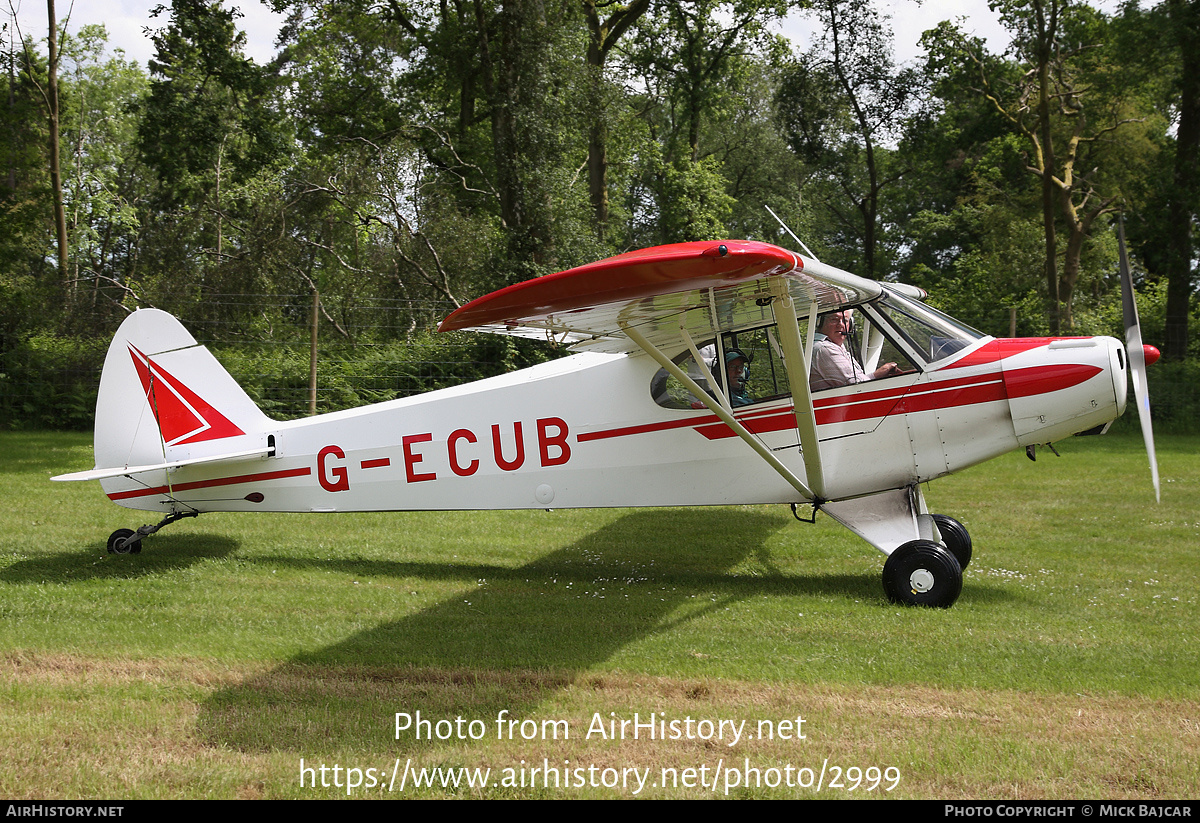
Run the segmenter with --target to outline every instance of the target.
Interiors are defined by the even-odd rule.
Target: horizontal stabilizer
[[[178,468],[182,466],[272,456],[274,452],[274,446],[264,446],[256,449],[188,459],[184,459],[148,465],[130,466],[118,468],[97,468],[90,470],[60,475],[50,478],[54,481],[86,481],[133,475],[151,471]]]

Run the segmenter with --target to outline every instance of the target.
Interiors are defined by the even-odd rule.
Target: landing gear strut
[[[185,518],[198,516],[199,512],[195,511],[172,512],[157,524],[153,525],[143,525],[135,531],[127,528],[118,529],[109,536],[107,543],[107,551],[111,554],[139,554],[142,549],[142,539],[166,526]]]

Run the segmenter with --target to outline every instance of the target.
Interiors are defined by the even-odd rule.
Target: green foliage
[[[694,163],[684,162],[678,165],[669,165],[662,171],[662,193],[665,201],[676,205],[666,213],[661,229],[663,243],[718,239],[724,236],[726,223],[731,214],[734,201],[726,192],[726,181],[720,172],[720,165],[715,157],[708,157]]]
[[[271,76],[241,54],[246,36],[235,27],[239,11],[225,9],[219,0],[171,0],[169,26],[152,33],[157,55],[149,67],[154,78],[139,121],[139,140],[143,157],[158,173],[172,203],[193,203],[224,183],[241,180],[274,163],[287,150],[287,139],[277,110],[270,105]],[[151,12],[156,17],[168,9],[161,4]]]
[[[894,65],[887,22],[870,4],[851,0],[819,0],[811,9],[822,25],[823,35],[805,52],[789,62],[775,100],[780,124],[790,145],[811,167],[810,191],[823,209],[836,251],[831,257],[840,265],[873,279],[886,273],[879,259],[886,242],[882,214],[889,192],[910,169],[905,155],[887,150],[899,136],[924,88],[923,76],[912,67]]]
[[[0,76],[0,128],[5,136],[0,142],[0,296],[9,299],[36,289],[48,279],[51,267],[47,261],[53,257],[54,232],[51,221],[52,210],[48,172],[48,122],[42,104],[37,77],[45,78],[46,64],[44,57],[35,53],[32,42],[11,44],[4,55],[6,69]],[[23,299],[11,304],[6,300],[0,307],[0,346],[8,348],[14,328],[27,326],[32,319]]]
[[[124,295],[123,286],[137,270],[138,238],[145,217],[144,202],[149,184],[149,172],[138,160],[136,120],[129,114],[143,102],[148,80],[142,68],[120,56],[103,58],[107,35],[103,26],[88,26],[64,40],[60,78],[62,105],[63,187],[70,246],[69,261],[71,274],[68,295],[74,317],[79,318],[85,305],[89,315],[102,323],[125,314],[117,304]],[[71,330],[78,334],[85,330],[75,323]],[[103,325],[92,326],[99,333]]]
[[[77,430],[90,429],[93,421],[100,371],[107,345],[107,341],[36,334],[0,353],[0,429],[44,429]]]
[[[38,85],[47,68],[34,43],[11,44],[0,116],[9,138],[0,149],[0,351],[36,364],[52,346],[31,339],[106,339],[129,309],[150,305],[170,311],[220,349],[242,343],[254,394],[281,415],[301,414],[311,295],[321,296],[322,408],[342,407],[438,384],[401,355],[454,306],[509,284],[645,245],[736,236],[793,245],[762,207],[769,203],[822,259],[860,274],[922,284],[937,305],[990,333],[1007,335],[1013,309],[1019,336],[1048,333],[1046,254],[1033,144],[981,90],[983,76],[1005,92],[1023,82],[1034,36],[1027,4],[1005,2],[1001,10],[1017,37],[1012,53],[992,54],[949,22],[926,35],[928,83],[891,59],[889,21],[864,2],[823,0],[808,11],[820,25],[817,41],[797,57],[771,28],[788,6],[769,0],[696,0],[620,7],[491,0],[472,3],[275,0],[290,16],[272,65],[260,67],[243,55],[238,13],[214,0],[176,0],[155,10],[157,53],[149,75],[121,57],[104,58],[102,28],[66,31],[61,74],[63,166],[71,244],[66,284],[54,266],[46,165],[46,117]],[[1185,120],[1182,0],[1144,10],[1127,4],[1118,16],[1057,0],[1064,39],[1098,46],[1070,54],[1059,79],[1083,84],[1090,137],[1110,123],[1121,123],[1078,149],[1075,198],[1124,210],[1138,270],[1148,339],[1194,312],[1194,272],[1178,273],[1177,230],[1189,213],[1187,192],[1175,184]],[[1088,224],[1083,242],[1069,247],[1061,213],[1055,258],[1078,260],[1070,304],[1077,332],[1112,332],[1117,304],[1109,213]],[[395,380],[372,387],[354,368],[358,358]],[[1051,131],[1060,147],[1077,119],[1064,110]],[[461,351],[446,359],[471,363],[477,355]],[[31,406],[21,424],[46,416]],[[1159,283],[1175,283],[1164,305]],[[364,311],[389,306],[364,325]],[[513,358],[507,348],[485,356]]]
[[[437,334],[423,333],[403,342],[357,345],[321,345],[318,355],[317,414],[406,397],[501,374],[551,359],[559,354],[543,344],[489,335]],[[265,413],[277,419],[291,419],[308,415],[309,349],[300,345],[261,344],[213,347],[216,356]]]
[[[1152,419],[1156,433],[1195,433],[1200,416],[1200,359],[1193,358],[1185,361],[1160,361],[1147,368]],[[1132,429],[1136,424],[1136,415],[1128,411],[1122,422]],[[1134,405],[1131,397],[1130,406]]]
[[[1027,191],[1023,209],[1029,221],[1041,225],[1043,235],[1042,292],[1046,301],[1049,326],[1054,333],[1074,333],[1077,294],[1087,292],[1104,267],[1103,257],[1088,252],[1094,237],[1105,232],[1109,215],[1122,207],[1135,209],[1146,204],[1149,178],[1161,168],[1158,158],[1166,123],[1147,103],[1155,96],[1141,73],[1126,71],[1112,20],[1089,6],[1065,0],[1038,2],[1001,2],[994,5],[1014,40],[1003,57],[987,53],[984,44],[946,23],[923,40],[930,49],[929,67],[940,75],[934,85],[945,101],[946,114],[962,105],[963,89],[997,114],[1003,131],[984,139],[995,140],[1004,132],[1017,136],[1024,181],[1013,181],[1006,191]]]
[[[1015,216],[1001,205],[963,204],[948,214],[925,212],[918,214],[910,225],[914,238],[923,239],[932,235],[975,236],[977,241],[958,250],[937,268],[925,263],[914,263],[904,279],[931,292],[929,302],[983,331],[998,337],[1010,336],[1011,311],[1015,310],[1017,318],[1016,336],[1039,336],[1047,333],[1038,276],[1039,253],[1037,227]]]

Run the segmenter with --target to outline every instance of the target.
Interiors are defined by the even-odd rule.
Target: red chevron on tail
[[[153,411],[165,444],[171,446],[219,439],[245,434],[242,430],[198,395],[131,344],[129,350],[148,401]]]

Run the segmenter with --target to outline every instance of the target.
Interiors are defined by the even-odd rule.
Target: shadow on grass
[[[174,534],[162,551],[155,551],[154,538],[147,538],[145,551],[137,555],[108,555],[105,542],[78,550],[40,556],[12,564],[0,571],[0,581],[17,584],[65,584],[96,580],[141,578],[182,570],[204,561],[226,557],[238,549],[238,542],[230,538],[207,534]]]
[[[633,513],[572,544],[519,568],[453,563],[353,563],[355,572],[469,582],[473,589],[397,621],[384,623],[326,648],[302,654],[271,671],[215,693],[202,708],[197,730],[209,742],[242,750],[386,750],[393,747],[393,714],[421,710],[422,716],[437,719],[494,719],[501,708],[519,717],[624,647],[749,595],[825,591],[858,598],[872,585],[859,577],[803,578],[737,576],[729,572],[745,558],[763,553],[766,541],[783,523],[765,514],[727,509],[688,509]]]

